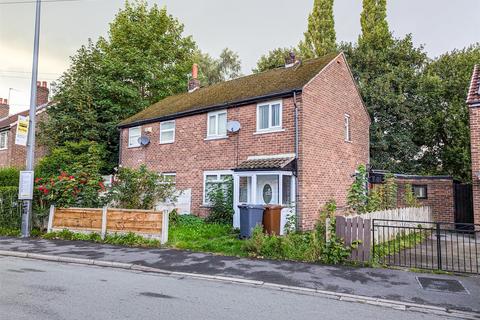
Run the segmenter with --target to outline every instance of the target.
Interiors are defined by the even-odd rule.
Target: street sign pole
[[[37,89],[38,67],[39,45],[40,24],[41,4],[41,0],[36,0],[35,28],[34,41],[33,61],[32,68],[31,91],[29,117],[29,129],[28,134],[27,157],[26,166],[28,171],[33,171],[34,163],[35,141],[36,113],[36,101]],[[29,237],[31,228],[32,207],[33,197],[30,199],[24,200],[24,204],[22,209],[22,224],[21,229],[22,237]]]

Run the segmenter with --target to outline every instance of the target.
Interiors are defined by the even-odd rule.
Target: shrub
[[[350,210],[358,214],[366,213],[368,202],[368,191],[367,193],[368,180],[367,173],[365,165],[360,165],[357,170],[354,181],[348,190],[347,201]]]
[[[54,204],[59,207],[98,207],[103,205],[104,200],[99,194],[105,190],[102,177],[97,174],[84,172],[80,172],[68,175],[65,171],[56,176],[49,178],[37,178],[35,181],[35,191],[37,202],[37,207],[38,211],[43,211],[47,210],[50,204]]]
[[[39,164],[36,167],[36,177],[48,178],[57,176],[62,172],[72,173],[79,172],[84,172],[97,175],[104,171],[105,165],[102,159],[104,152],[103,148],[95,142],[85,141],[79,142],[68,142],[63,146],[54,148],[49,155],[40,160]]]
[[[18,198],[18,187],[0,187],[0,228],[11,229],[20,229],[21,223],[21,204]]]
[[[167,200],[174,200],[175,185],[161,174],[148,170],[144,164],[137,169],[120,168],[110,189],[108,195],[109,200],[112,201],[114,206],[129,209],[153,209],[158,202],[164,202]]]
[[[231,225],[233,221],[234,210],[233,205],[233,182],[232,178],[226,178],[223,183],[216,184],[209,193],[208,195],[211,205],[209,214],[206,220],[209,223],[218,223],[227,224]]]
[[[0,171],[0,187],[5,187],[9,186],[18,187],[19,181],[19,170],[15,168],[1,168]]]
[[[405,204],[409,207],[419,207],[420,205],[413,191],[413,188],[411,184],[405,184],[404,189],[405,187],[404,194],[404,200]]]

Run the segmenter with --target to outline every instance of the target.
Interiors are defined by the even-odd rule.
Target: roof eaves
[[[221,104],[203,107],[199,107],[191,110],[174,113],[164,116],[157,117],[129,122],[121,123],[117,126],[120,129],[128,128],[150,123],[155,122],[170,120],[182,117],[199,114],[206,113],[220,109],[229,108],[229,107],[246,105],[255,102],[277,97],[282,97],[291,95],[294,92],[301,92],[304,88],[297,88],[295,89],[291,89],[284,91],[273,93],[266,95],[253,97],[236,101],[228,102]]]

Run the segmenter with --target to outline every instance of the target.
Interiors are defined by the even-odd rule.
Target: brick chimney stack
[[[188,92],[192,92],[200,88],[200,82],[198,79],[198,66],[195,62],[192,67],[192,78],[189,80],[188,85]]]
[[[6,117],[8,117],[9,113],[9,108],[8,99],[6,99],[0,98],[0,119],[2,119]]]
[[[37,90],[36,103],[37,107],[47,103],[49,98],[49,91],[46,80],[42,82],[38,81],[37,84]]]

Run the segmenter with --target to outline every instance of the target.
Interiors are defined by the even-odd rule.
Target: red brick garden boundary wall
[[[372,239],[373,229],[373,219],[392,220],[391,225],[396,227],[407,226],[413,226],[411,221],[419,222],[433,222],[434,218],[431,207],[409,207],[373,212],[355,216],[336,216],[336,236],[343,239],[345,245],[354,247],[349,258],[352,261],[369,261],[371,257],[371,249],[374,241],[378,244],[386,242],[395,239],[400,232],[409,233],[409,229],[396,228],[392,228],[387,235],[383,234],[376,230],[378,236]],[[390,225],[389,221],[383,221],[382,224],[386,225]],[[327,223],[327,229],[329,229],[329,223]],[[400,221],[409,221],[411,222],[398,222]]]
[[[66,229],[75,232],[84,232],[88,233],[97,232],[104,238],[107,232],[114,233],[125,233],[132,232],[145,237],[158,239],[163,243],[168,242],[168,229],[169,215],[168,211],[158,212],[160,211],[147,210],[107,208],[57,208],[51,205],[48,226],[48,232],[55,231],[60,231]]]

